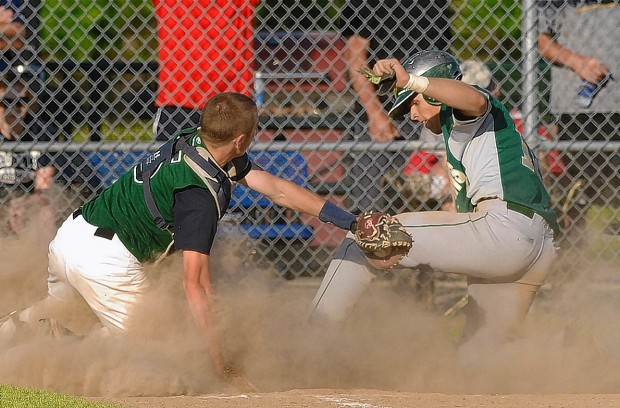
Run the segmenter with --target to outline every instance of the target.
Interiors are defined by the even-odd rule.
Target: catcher
[[[258,116],[256,104],[247,96],[236,93],[221,93],[209,99],[202,111],[200,128],[189,128],[180,132],[156,152],[131,169],[111,186],[70,215],[59,229],[49,248],[48,297],[23,311],[15,311],[0,320],[0,349],[10,343],[18,329],[36,326],[40,319],[53,318],[68,327],[71,311],[85,302],[96,315],[105,329],[112,333],[124,333],[138,303],[144,296],[150,282],[142,266],[165,255],[171,246],[182,252],[185,291],[190,313],[203,338],[214,370],[223,379],[244,390],[251,390],[255,387],[225,358],[215,331],[215,303],[209,260],[219,221],[229,206],[233,182],[239,182],[268,197],[278,205],[314,216],[347,230],[352,226],[355,216],[292,182],[272,175],[251,162],[246,152],[257,132]]]
[[[469,300],[466,310],[466,323],[459,349],[463,364],[472,363],[512,338],[526,315],[538,289],[544,283],[556,254],[553,232],[558,230],[555,213],[550,210],[549,197],[541,179],[536,158],[517,130],[506,107],[482,88],[470,86],[462,82],[459,64],[450,54],[440,51],[422,51],[400,62],[394,59],[379,60],[372,69],[372,76],[395,79],[395,101],[389,113],[393,118],[409,114],[410,119],[423,123],[425,135],[445,142],[449,174],[457,213],[437,211],[403,213],[394,217],[384,214],[363,214],[358,218],[356,235],[350,234],[336,252],[312,305],[312,320],[343,319],[373,279],[374,268],[383,269],[395,267],[415,268],[424,265],[441,272],[467,275]]]

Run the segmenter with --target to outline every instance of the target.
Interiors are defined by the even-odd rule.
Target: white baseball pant
[[[141,264],[125,247],[116,234],[111,239],[94,235],[97,228],[85,221],[82,215],[70,215],[59,229],[54,240],[49,244],[48,292],[50,296],[62,302],[71,302],[82,297],[105,327],[113,331],[126,331],[127,322],[133,308],[147,290],[148,282]]]
[[[526,315],[538,289],[545,281],[556,255],[553,231],[540,215],[527,216],[507,208],[507,203],[497,199],[482,201],[474,213],[428,212],[405,213],[396,216],[413,237],[413,246],[408,255],[399,263],[401,267],[414,268],[420,265],[427,265],[437,271],[467,275],[469,302],[466,310],[467,322],[459,351],[467,353],[473,348],[498,345],[510,340]],[[339,321],[345,318],[368,287],[375,276],[372,268],[349,234],[337,251],[329,267],[312,304],[311,320]]]

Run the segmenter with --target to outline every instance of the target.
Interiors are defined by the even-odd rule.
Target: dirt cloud
[[[592,267],[572,280],[543,291],[536,300],[521,339],[511,345],[509,354],[489,355],[479,372],[465,372],[457,365],[455,347],[463,317],[448,318],[426,310],[416,299],[394,290],[390,285],[374,285],[343,326],[328,328],[309,324],[305,316],[319,282],[302,279],[290,282],[277,278],[272,270],[247,262],[236,254],[247,249],[237,236],[227,240],[224,235],[213,253],[215,286],[217,293],[218,330],[227,355],[265,392],[301,388],[366,388],[420,392],[467,393],[582,393],[616,392],[620,383],[620,324],[617,319],[620,297],[610,282],[618,268]],[[177,253],[156,266],[147,266],[153,285],[148,299],[138,312],[130,333],[124,337],[109,336],[97,331],[84,336],[69,336],[59,340],[40,335],[26,337],[15,347],[0,351],[0,382],[93,396],[164,395],[216,393],[231,390],[211,372],[205,348],[191,320],[183,293],[181,258]],[[33,235],[18,237],[5,236],[0,239],[3,251],[0,267],[0,316],[46,296],[46,247]]]

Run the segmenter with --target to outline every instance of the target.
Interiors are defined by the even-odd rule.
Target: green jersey
[[[518,132],[507,108],[496,99],[488,94],[489,102],[486,114],[473,120],[461,121],[454,118],[453,108],[443,105],[440,114],[443,137],[446,145],[448,168],[455,197],[457,212],[471,212],[479,202],[485,199],[496,198],[531,210],[542,216],[555,231],[559,229],[555,212],[550,209],[550,199],[542,180],[537,159]]]
[[[153,259],[166,250],[173,238],[169,231],[161,229],[154,224],[153,217],[146,204],[143,185],[137,166],[135,166],[113,184],[83,206],[82,213],[85,220],[93,225],[114,231],[129,251],[141,262]],[[175,204],[175,193],[195,187],[208,191],[215,199],[219,219],[227,210],[217,199],[217,194],[212,184],[217,181],[209,175],[181,151],[177,151],[168,164],[162,162],[150,179],[150,189],[157,207],[168,224],[174,226],[173,208]],[[189,132],[185,131],[178,137],[185,137],[189,145],[195,147],[200,155],[209,161],[226,174],[226,184],[244,177],[252,166],[246,154],[233,160],[220,168],[208,151],[197,131]],[[160,152],[156,152],[146,160],[152,160]]]

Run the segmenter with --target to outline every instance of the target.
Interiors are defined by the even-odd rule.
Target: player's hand
[[[376,62],[373,68],[374,75],[385,76],[396,75],[396,81],[395,86],[402,87],[406,85],[409,80],[409,75],[397,59],[384,59]]]

